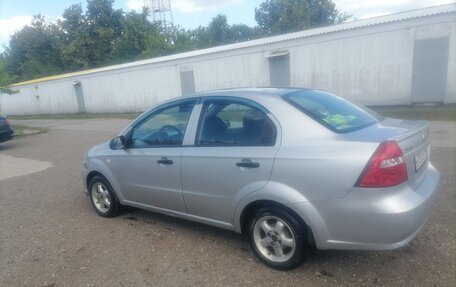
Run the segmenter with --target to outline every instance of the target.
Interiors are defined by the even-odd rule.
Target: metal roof
[[[381,16],[360,20],[347,22],[335,25],[296,32],[242,42],[182,53],[166,56],[104,67],[76,72],[57,75],[13,84],[12,86],[17,86],[38,83],[46,81],[61,79],[70,77],[126,68],[150,64],[183,59],[211,54],[265,45],[304,38],[331,33],[367,27],[377,25],[430,16],[443,14],[456,13],[456,4],[448,4],[444,5],[434,6],[398,13]]]

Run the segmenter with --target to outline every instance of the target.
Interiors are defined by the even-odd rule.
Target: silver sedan
[[[436,196],[440,175],[429,161],[430,143],[427,122],[384,118],[367,109],[324,91],[308,89],[255,88],[212,91],[179,98],[160,104],[141,115],[116,137],[89,150],[83,164],[83,177],[87,193],[96,212],[103,217],[112,217],[118,214],[122,206],[132,206],[247,234],[253,251],[266,265],[277,269],[291,269],[301,262],[305,249],[312,244],[320,249],[344,249],[385,250],[401,247],[414,238],[423,226]]]

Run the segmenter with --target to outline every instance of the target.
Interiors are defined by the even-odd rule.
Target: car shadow
[[[399,249],[390,251],[369,251],[347,250],[319,250],[310,246],[305,252],[305,258],[302,265],[289,272],[312,272],[323,277],[332,277],[338,275],[335,270],[350,270],[354,273],[358,273],[352,270],[370,270],[375,273],[375,268],[382,266],[388,269],[391,263],[400,260],[401,256],[407,253],[414,253],[417,248],[413,242]],[[140,225],[145,224],[160,225],[160,228],[173,232],[183,232],[199,238],[202,238],[217,244],[229,245],[243,252],[249,253],[254,259],[254,255],[247,242],[245,235],[219,228],[203,224],[131,207],[125,207],[125,212],[119,218],[126,221],[130,221],[130,225]],[[346,262],[350,262],[349,267]]]
[[[211,237],[216,240],[220,239],[233,241],[232,243],[245,241],[244,235],[231,231],[204,224],[157,213],[128,206],[129,207],[124,207],[124,212],[120,217],[121,219],[129,221],[133,224],[141,222],[142,223],[155,225],[159,224],[168,231],[174,231],[178,230],[186,232],[193,233],[197,236],[205,238]]]
[[[0,152],[10,150],[18,147],[19,144],[15,139],[0,143]]]

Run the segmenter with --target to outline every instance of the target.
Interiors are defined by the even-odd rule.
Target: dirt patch
[[[270,269],[259,262],[250,250],[243,236],[235,233],[132,208],[122,215],[113,219],[102,218],[94,212],[88,199],[83,191],[80,170],[84,152],[91,146],[111,138],[117,133],[85,130],[51,129],[48,133],[25,137],[5,143],[0,154],[54,163],[51,167],[40,172],[7,179],[0,181],[0,286],[209,286],[453,286],[456,279],[456,209],[456,147],[432,146],[431,159],[442,175],[440,191],[434,210],[424,229],[410,244],[398,250],[381,252],[341,251],[319,251],[309,252],[303,264],[296,269],[288,272],[282,272]]]

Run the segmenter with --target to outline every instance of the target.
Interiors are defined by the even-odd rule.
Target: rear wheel
[[[115,217],[119,212],[119,204],[117,198],[112,190],[111,186],[106,179],[100,176],[95,176],[89,183],[89,192],[90,198],[92,205],[95,210],[100,216],[107,217]]]
[[[254,252],[259,259],[268,266],[276,269],[285,270],[292,269],[300,264],[304,256],[304,251],[306,244],[305,240],[306,236],[306,230],[293,215],[281,209],[273,207],[259,209],[254,215],[249,222],[249,242]]]

